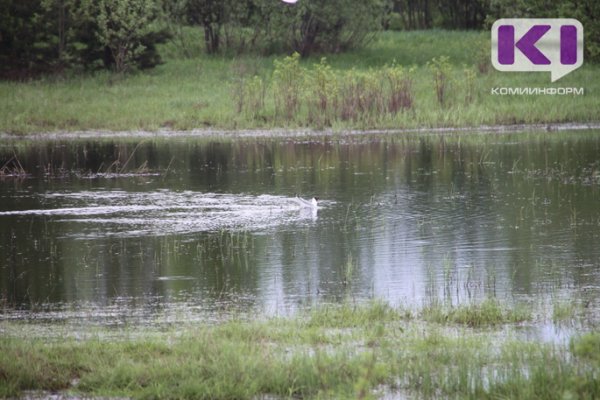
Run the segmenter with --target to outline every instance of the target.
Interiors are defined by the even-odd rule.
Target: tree
[[[40,42],[41,30],[37,28],[35,22],[36,16],[43,12],[39,0],[5,0],[0,3],[0,68],[3,76],[7,76],[13,78],[22,78],[27,75],[22,70],[36,68],[47,49],[38,47],[33,45]]]
[[[392,9],[400,18],[402,22],[402,26],[407,30],[424,29],[429,29],[432,25],[432,9],[430,0],[394,0]],[[397,30],[398,26],[395,27]]]
[[[438,0],[438,6],[440,13],[441,27],[452,29],[481,29],[485,20],[489,8],[486,0]]]
[[[61,71],[67,68],[113,68],[122,71],[133,65],[142,68],[152,67],[161,62],[156,47],[157,43],[165,42],[168,37],[167,33],[159,23],[159,12],[153,1],[130,0],[106,0],[95,2],[91,0],[0,0],[0,77],[14,79],[23,79],[42,73]]]
[[[97,13],[96,20],[98,28],[97,35],[101,43],[109,49],[113,58],[117,72],[125,72],[133,62],[137,58],[147,49],[142,40],[154,31],[153,26],[157,21],[160,9],[155,1],[147,0],[100,0],[90,5],[90,10]]]
[[[257,51],[261,53],[286,52],[296,51],[303,56],[323,52],[338,52],[359,46],[367,41],[372,32],[381,29],[385,6],[388,0],[302,0],[295,4],[287,4],[278,0],[182,0],[187,2],[185,10],[189,24],[201,26],[204,31],[204,40],[207,53],[213,54],[225,49],[239,52],[250,51]],[[175,19],[181,18],[174,14]],[[173,9],[181,7],[167,7]]]
[[[290,5],[280,2],[265,0],[254,0],[255,13],[259,20],[254,23],[261,27],[265,42],[275,44],[279,43],[288,51],[295,51],[304,56],[316,53],[335,53],[357,47],[365,43],[373,32],[381,29],[385,5],[385,0],[306,0]]]
[[[204,33],[205,47],[208,54],[213,54],[218,52],[220,44],[220,36],[226,13],[227,1],[219,0],[188,0],[187,7],[187,14],[192,24],[203,26]]]

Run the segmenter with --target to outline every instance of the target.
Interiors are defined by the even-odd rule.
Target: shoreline
[[[222,129],[160,130],[152,131],[140,130],[120,131],[98,130],[66,131],[54,131],[29,134],[13,134],[0,132],[0,140],[11,140],[15,141],[38,140],[92,139],[165,138],[213,138],[217,139],[228,138],[268,138],[272,139],[285,138],[326,137],[373,135],[426,134],[484,133],[503,134],[522,132],[546,132],[595,130],[600,129],[600,122],[585,123],[573,122],[567,123],[496,125],[483,125],[479,126],[422,128],[394,129],[371,129],[363,130],[351,129],[340,131],[331,129],[317,130],[306,128],[249,129],[230,130]]]

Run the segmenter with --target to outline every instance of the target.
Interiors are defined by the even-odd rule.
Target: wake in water
[[[68,193],[50,193],[43,195],[43,201],[54,206],[50,208],[6,211],[0,211],[0,218],[8,216],[46,216],[57,217],[59,221],[82,224],[81,231],[72,233],[76,236],[88,237],[113,235],[122,236],[139,236],[190,233],[226,229],[236,229],[253,231],[262,230],[288,223],[316,220],[318,208],[300,207],[295,198],[281,196],[265,195],[261,196],[206,193],[188,191],[178,192],[163,190],[151,192],[91,191]]]

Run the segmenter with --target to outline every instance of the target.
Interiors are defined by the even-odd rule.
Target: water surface
[[[6,141],[0,145],[0,277],[2,319],[82,320],[113,324],[214,319],[229,313],[289,314],[304,306],[320,303],[379,298],[394,304],[419,306],[437,298],[455,305],[493,296],[506,300],[538,303],[557,298],[576,298],[590,308],[598,310],[600,289],[600,130],[587,132],[426,135],[379,135],[324,137],[216,139],[198,138],[133,138],[26,141]],[[294,202],[295,195],[321,198],[319,210],[302,209]]]

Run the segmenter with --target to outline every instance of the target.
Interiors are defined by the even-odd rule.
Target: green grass
[[[423,308],[422,312],[422,316],[425,320],[443,324],[447,323],[464,325],[472,327],[493,326],[504,324],[524,322],[532,319],[531,311],[525,307],[521,306],[510,308],[503,307],[500,302],[494,299],[487,299],[479,303],[452,307],[446,306],[436,302],[432,305]]]
[[[510,318],[499,322],[480,321],[478,328],[460,325],[452,327],[415,318],[411,314],[379,302],[363,305],[322,306],[293,317],[251,321],[233,320],[215,325],[189,324],[155,332],[125,332],[120,337],[101,331],[78,340],[67,336],[51,340],[25,334],[5,334],[0,341],[0,396],[17,396],[26,390],[55,391],[83,396],[121,396],[139,398],[251,399],[266,395],[282,398],[375,398],[385,394],[402,394],[411,398],[521,398],[538,399],[597,398],[600,394],[598,379],[600,352],[598,335],[593,333],[574,338],[569,345],[531,342],[506,333],[506,327],[511,325]],[[4,322],[0,326],[6,332],[19,332],[18,322]],[[473,305],[480,308],[494,307],[490,305]]]
[[[293,128],[301,127],[320,128],[331,127],[335,130],[376,128],[393,129],[425,127],[447,127],[526,123],[600,122],[600,81],[596,78],[600,70],[599,66],[587,64],[554,84],[550,84],[549,73],[502,73],[491,70],[486,74],[477,73],[473,82],[473,101],[465,101],[466,83],[465,66],[473,68],[487,58],[486,33],[430,31],[426,32],[385,32],[377,34],[367,47],[352,52],[329,56],[327,60],[337,80],[344,83],[346,73],[351,70],[376,75],[379,70],[395,61],[406,69],[415,66],[411,75],[414,103],[409,109],[395,113],[377,113],[346,121],[338,116],[326,121],[314,121],[307,107],[312,94],[304,85],[300,109],[290,119],[277,114],[274,98],[276,94],[272,76],[275,57],[223,56],[209,57],[196,50],[193,58],[181,58],[173,45],[164,46],[165,63],[155,69],[120,77],[107,72],[44,78],[26,83],[0,82],[0,132],[19,133],[86,130],[152,130],[165,129],[186,130],[200,128],[232,129]],[[235,93],[240,79],[247,80],[255,75],[261,77],[266,86],[264,107],[258,112],[237,112]],[[491,96],[491,87],[584,87],[585,96]],[[442,107],[437,102],[432,73],[425,65],[431,58],[449,56],[448,103]],[[316,57],[300,61],[307,72],[313,69],[320,59]]]
[[[567,321],[572,320],[578,311],[578,306],[575,301],[561,300],[557,300],[553,303],[552,314],[552,319],[556,324],[556,322]]]

